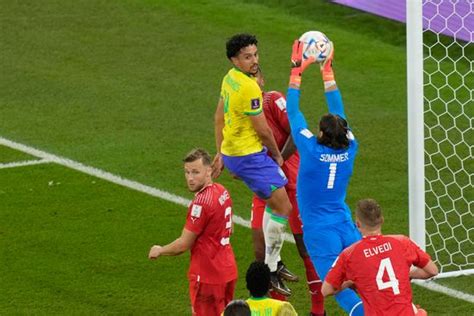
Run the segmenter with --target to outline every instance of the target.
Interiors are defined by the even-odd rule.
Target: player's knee
[[[289,216],[293,208],[290,202],[288,201],[289,202],[285,205],[285,209],[284,211],[286,216]]]
[[[287,218],[290,214],[292,210],[292,206],[287,196],[285,200],[285,198],[280,198],[277,196],[273,196],[272,194],[272,196],[268,201],[267,199],[267,204],[269,205],[273,212],[281,216],[286,216]]]
[[[283,200],[278,209],[279,209],[279,215],[287,216],[287,218],[290,214],[293,208],[288,198],[287,198]]]

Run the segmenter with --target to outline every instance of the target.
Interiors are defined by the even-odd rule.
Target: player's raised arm
[[[342,98],[341,94],[337,86],[335,79],[332,63],[334,59],[334,46],[331,41],[331,52],[325,60],[320,66],[321,74],[324,85],[326,101],[328,108],[329,113],[336,115],[346,120]]]
[[[314,62],[314,57],[310,57],[303,62],[303,43],[298,40],[295,40],[292,47],[291,63],[292,65],[289,81],[289,85],[287,93],[287,111],[293,138],[298,147],[298,136],[302,130],[307,130],[307,124],[303,114],[302,113],[299,108],[300,92],[300,86],[303,72],[310,64]]]

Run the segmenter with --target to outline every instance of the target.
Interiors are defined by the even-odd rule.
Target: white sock
[[[265,262],[268,266],[271,272],[275,272],[277,269],[277,264],[280,257],[280,252],[284,241],[283,236],[287,223],[287,218],[272,214],[265,230],[264,229],[265,246]]]
[[[265,207],[263,218],[263,221],[262,226],[264,233],[267,228],[268,224],[270,220],[271,214],[272,216],[272,211],[269,207]]]

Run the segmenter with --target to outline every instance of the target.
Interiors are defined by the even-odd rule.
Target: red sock
[[[269,296],[274,299],[282,301],[286,301],[289,299],[286,296],[279,293],[275,291],[271,290],[269,292]]]
[[[311,297],[312,306],[310,311],[315,315],[324,315],[324,298],[321,292],[322,282],[319,277],[315,269],[309,256],[303,258],[305,267],[308,286]]]

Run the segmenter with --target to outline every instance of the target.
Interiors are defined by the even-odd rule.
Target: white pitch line
[[[51,161],[47,159],[42,159],[38,160],[33,160],[21,161],[6,163],[0,163],[0,169],[12,168],[19,167],[34,165],[42,164],[46,163],[50,163]]]
[[[119,185],[168,201],[187,207],[191,204],[191,200],[184,198],[162,190],[131,180],[119,176],[102,170],[97,168],[91,167],[75,161],[59,156],[19,143],[0,137],[0,144],[29,154],[67,167]],[[237,224],[249,228],[251,222],[237,215],[233,215],[233,221]],[[285,233],[285,240],[294,243],[294,239],[291,234]]]
[[[434,291],[442,293],[452,297],[464,300],[471,303],[474,303],[474,295],[473,295],[449,288],[433,281],[413,280],[412,281],[412,282],[420,286],[428,289]]]
[[[0,144],[29,154],[41,158],[50,162],[56,163],[67,167],[116,184],[156,197],[187,207],[191,201],[187,199],[162,190],[133,181],[93,167],[87,166],[81,163],[45,152],[41,150],[0,137]],[[416,284],[434,291],[442,293],[452,297],[464,300],[473,304],[474,300],[472,295],[445,287],[441,285],[431,282],[415,281]],[[234,215],[233,219],[236,224],[249,228],[251,223],[240,216]],[[292,235],[285,233],[285,240],[294,243],[294,239]]]

